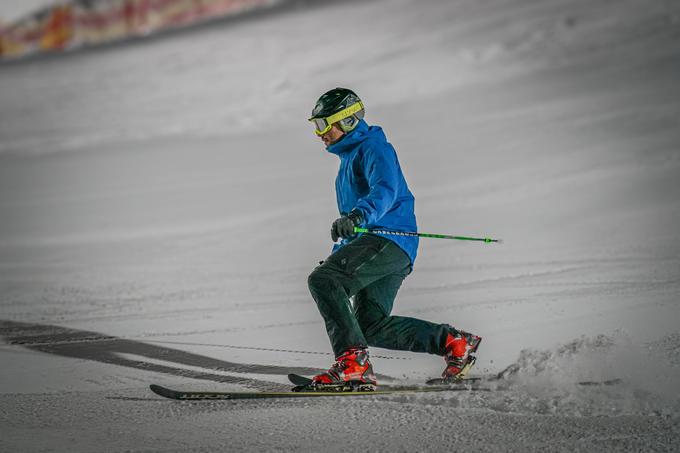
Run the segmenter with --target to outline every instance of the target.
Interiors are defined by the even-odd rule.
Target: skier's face
[[[320,136],[325,145],[328,146],[337,142],[345,134],[342,130],[337,124],[333,124],[330,130],[326,133]]]

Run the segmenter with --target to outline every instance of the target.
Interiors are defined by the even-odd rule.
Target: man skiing
[[[322,95],[316,103],[310,119],[327,150],[340,158],[340,167],[335,183],[337,203],[341,216],[331,225],[331,239],[336,243],[330,256],[310,274],[308,281],[310,291],[324,320],[336,360],[329,370],[312,378],[312,386],[319,389],[373,390],[377,384],[369,358],[367,346],[443,355],[447,365],[441,377],[453,381],[462,378],[474,362],[474,354],[482,338],[444,324],[437,324],[413,318],[390,315],[397,292],[402,282],[412,270],[418,247],[418,237],[368,233],[355,234],[354,227],[406,232],[417,230],[413,198],[403,175],[394,149],[380,127],[368,125],[363,119],[365,111],[362,102],[354,92],[345,88],[335,88]]]

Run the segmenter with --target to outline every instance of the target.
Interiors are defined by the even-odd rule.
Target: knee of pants
[[[331,294],[331,292],[341,287],[340,283],[328,272],[326,272],[317,268],[308,277],[308,288],[316,300],[316,294]]]

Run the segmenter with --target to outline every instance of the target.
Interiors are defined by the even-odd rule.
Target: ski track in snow
[[[680,100],[674,95],[680,75],[680,3],[674,2],[563,0],[536,3],[528,0],[452,1],[377,0],[357,2],[293,2],[297,8],[105,49],[0,65],[0,339],[0,451],[344,451],[349,438],[374,451],[675,451],[679,442],[680,327]],[[338,161],[324,151],[304,120],[318,94],[337,85],[353,87],[367,104],[367,122],[383,126],[395,147],[416,200],[419,225],[422,231],[503,238],[502,246],[422,239],[414,273],[404,282],[393,313],[449,323],[484,336],[475,370],[490,391],[284,401],[171,402],[152,395],[147,384],[199,390],[285,389],[287,369],[310,374],[331,364],[323,323],[306,288],[307,274],[331,251],[327,228],[336,215],[333,181]],[[373,348],[372,361],[383,382],[414,384],[441,373],[441,358]],[[330,20],[351,28],[339,45],[318,29]]]

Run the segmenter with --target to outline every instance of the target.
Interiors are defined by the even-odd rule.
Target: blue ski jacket
[[[335,182],[337,202],[341,215],[346,215],[355,209],[361,211],[363,220],[361,227],[372,229],[382,229],[396,231],[418,231],[414,209],[415,200],[406,183],[394,148],[387,140],[382,128],[369,125],[362,119],[355,129],[348,133],[339,141],[327,147],[328,152],[338,155],[340,159],[339,171]],[[419,237],[387,235],[379,235],[394,242],[408,255],[413,265],[417,254]],[[349,238],[342,241],[334,246],[333,252],[353,239]]]

